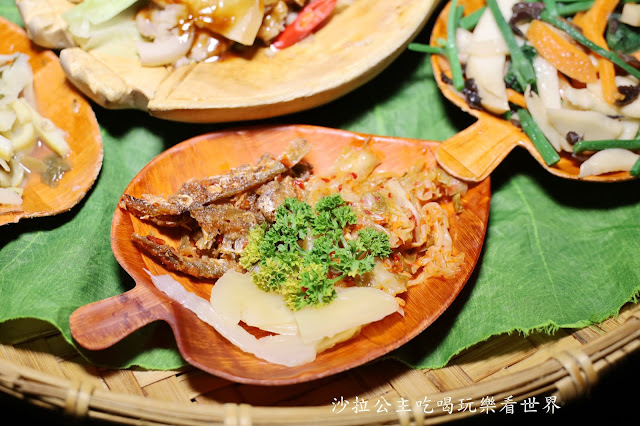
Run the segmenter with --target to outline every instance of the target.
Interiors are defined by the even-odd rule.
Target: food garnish
[[[277,211],[275,222],[268,227],[259,225],[250,232],[247,246],[240,259],[240,265],[252,272],[254,282],[264,291],[281,293],[288,307],[295,310],[311,305],[321,305],[329,303],[338,296],[333,285],[346,277],[356,277],[372,270],[375,265],[374,258],[387,258],[391,252],[388,234],[371,228],[363,228],[357,231],[355,238],[345,239],[345,233],[351,234],[347,229],[357,225],[357,216],[338,194],[326,196],[319,200],[314,209],[307,203],[293,198],[287,198]],[[314,239],[308,250],[301,248],[301,242],[310,237]]]
[[[21,205],[23,192],[27,174],[31,172],[40,173],[43,182],[51,186],[55,186],[64,173],[69,170],[71,166],[66,158],[71,151],[65,139],[67,134],[47,118],[40,115],[34,106],[33,75],[28,56],[20,52],[8,55],[0,55],[0,204]]]
[[[256,165],[240,166],[222,175],[185,182],[172,196],[143,195],[139,198],[124,194],[119,206],[141,219],[155,224],[160,232],[166,226],[184,230],[177,247],[152,234],[131,236],[139,247],[170,270],[197,278],[215,279],[209,302],[191,294],[169,275],[150,276],[157,287],[193,311],[241,349],[266,360],[284,365],[296,365],[312,361],[317,353],[354,336],[364,326],[396,312],[402,314],[405,303],[402,296],[410,285],[423,285],[429,277],[446,277],[454,275],[464,256],[456,254],[448,228],[448,213],[439,202],[450,199],[458,210],[463,208],[460,197],[466,192],[466,185],[436,168],[426,168],[421,160],[402,175],[376,170],[381,161],[368,142],[345,150],[326,174],[315,175],[303,158],[310,147],[304,139],[296,139],[277,159],[265,153]],[[238,324],[256,327],[270,334],[265,337],[255,337]],[[290,351],[296,351],[300,354],[292,357]]]
[[[579,178],[618,171],[629,171],[632,176],[637,176],[640,169],[640,152],[635,141],[639,139],[640,119],[640,61],[640,22],[634,18],[639,5],[618,0],[521,2],[516,0],[486,0],[486,5],[473,1],[459,7],[457,0],[450,3],[447,19],[447,40],[439,40],[435,46],[411,45],[411,49],[446,57],[451,66],[450,75],[443,75],[443,82],[450,85],[465,98],[471,108],[481,109],[506,119],[521,127],[537,148],[546,164],[553,167],[560,159],[560,155],[569,156],[580,164]]]
[[[123,0],[107,2],[100,0],[85,0],[62,15],[74,42],[85,50],[99,49],[109,51],[118,51],[119,55],[137,55],[143,66],[152,67],[170,65],[178,66],[193,62],[209,62],[217,60],[229,52],[255,45],[271,46],[275,49],[284,49],[304,39],[328,19],[338,0],[153,0],[146,2],[135,0]]]

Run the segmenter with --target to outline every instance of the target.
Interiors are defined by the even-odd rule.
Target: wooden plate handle
[[[436,152],[436,158],[441,167],[451,174],[460,179],[476,182],[483,180],[494,170],[513,148],[521,142],[523,134],[509,122],[486,115],[482,115],[474,124],[441,143]]]
[[[138,329],[154,321],[166,318],[167,306],[151,293],[145,286],[138,285],[131,290],[120,295],[115,296],[83,306],[74,311],[70,317],[70,327],[73,338],[82,346],[91,350],[97,350],[104,349],[113,345]]]

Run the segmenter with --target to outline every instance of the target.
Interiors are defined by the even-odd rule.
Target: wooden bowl
[[[142,67],[137,59],[128,59],[96,52],[88,53],[73,46],[60,15],[74,4],[67,0],[50,0],[45,3],[37,0],[18,0],[17,4],[33,39],[49,47],[62,48],[61,61],[69,79],[89,97],[105,108],[135,108],[149,111],[151,115],[165,119],[187,122],[225,122],[269,118],[308,109],[330,102],[369,81],[393,61],[424,26],[435,4],[435,0],[358,0],[339,5],[327,23],[312,36],[295,45],[275,53],[266,48],[258,49],[250,58],[233,57],[214,63],[200,63],[173,69],[169,67]]]
[[[139,328],[153,321],[162,320],[170,324],[182,356],[191,364],[207,372],[238,382],[267,385],[289,384],[321,378],[365,363],[401,346],[426,328],[450,305],[468,280],[481,252],[487,224],[490,196],[489,180],[471,186],[463,201],[465,210],[456,216],[450,204],[445,206],[450,214],[450,227],[455,253],[465,253],[464,261],[456,274],[448,279],[430,279],[424,283],[410,287],[406,295],[405,316],[393,315],[363,328],[358,336],[321,353],[314,362],[296,367],[286,367],[268,363],[238,349],[188,310],[171,301],[153,285],[145,269],[155,275],[170,274],[188,290],[208,300],[213,281],[195,280],[181,274],[173,273],[142,253],[133,243],[131,237],[133,231],[145,236],[151,231],[172,244],[177,244],[179,236],[140,220],[120,208],[115,212],[111,233],[112,249],[118,261],[138,284],[124,294],[81,307],[72,314],[70,320],[71,331],[76,342],[87,349],[96,350],[107,348]],[[245,163],[252,163],[265,152],[278,156],[294,137],[305,137],[312,145],[310,153],[305,157],[319,174],[328,169],[345,146],[362,143],[369,135],[312,126],[282,126],[257,128],[208,134],[185,141],[162,153],[141,170],[125,190],[126,195],[140,196],[145,193],[171,194],[187,179],[218,174]],[[426,156],[429,165],[435,165],[433,154],[438,142],[372,136],[372,148],[386,156],[378,169],[402,173],[421,156]]]
[[[0,205],[0,225],[16,222],[23,218],[50,216],[69,210],[79,202],[93,185],[102,166],[103,150],[99,126],[90,105],[85,99],[67,80],[56,55],[52,52],[35,46],[29,39],[23,29],[0,16],[0,54],[8,54],[19,52],[29,55],[34,77],[34,86],[37,108],[41,115],[52,120],[54,124],[68,134],[67,141],[72,151],[68,158],[73,168],[65,174],[54,188],[42,182],[39,174],[33,173],[28,176],[23,195],[23,204],[18,206]]]
[[[580,162],[573,158],[570,153],[560,153],[561,160],[551,167],[546,164],[532,142],[521,129],[510,122],[484,111],[470,108],[462,95],[442,79],[442,72],[451,77],[451,69],[447,59],[440,55],[431,55],[433,71],[437,83],[444,96],[461,109],[477,118],[476,122],[469,127],[443,142],[436,152],[437,162],[447,171],[458,178],[470,181],[480,181],[486,178],[517,145],[528,150],[533,157],[549,172],[559,177],[586,181],[611,182],[635,179],[627,172],[613,172],[600,175],[579,178]],[[450,4],[446,4],[435,22],[430,44],[435,45],[438,39],[446,39],[447,35],[446,31],[447,19]],[[460,0],[459,5],[465,5],[465,13],[471,13],[474,9],[483,5],[484,1],[472,0]]]

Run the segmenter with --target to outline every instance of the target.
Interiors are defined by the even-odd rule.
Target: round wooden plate
[[[410,287],[407,293],[404,317],[395,314],[365,327],[358,336],[319,354],[314,362],[296,367],[286,367],[268,363],[242,351],[222,337],[211,327],[200,320],[190,311],[172,302],[153,285],[145,269],[155,275],[171,273],[143,253],[131,241],[133,231],[146,236],[150,231],[176,246],[179,237],[138,219],[120,208],[115,212],[111,233],[112,249],[118,261],[138,284],[124,294],[81,307],[72,314],[70,321],[73,338],[83,347],[95,350],[109,347],[135,330],[153,321],[162,320],[169,323],[174,333],[180,352],[189,363],[207,372],[238,382],[267,385],[291,384],[324,377],[365,363],[401,346],[426,328],[450,305],[468,280],[480,254],[487,224],[490,196],[489,180],[471,186],[463,201],[465,210],[457,215],[453,214],[451,205],[445,206],[450,213],[450,227],[455,253],[465,253],[464,261],[456,275],[448,279],[430,279],[424,283]],[[369,135],[306,125],[293,126],[265,127],[208,134],[185,141],[162,153],[141,170],[125,190],[126,194],[137,196],[147,193],[171,195],[186,179],[216,175],[243,164],[255,162],[264,152],[279,155],[293,138],[304,137],[311,143],[311,151],[305,158],[318,174],[329,168],[345,146],[362,143]],[[399,138],[371,136],[371,147],[385,156],[379,169],[402,173],[421,157],[426,157],[428,165],[436,165],[433,152],[439,143]],[[187,289],[208,300],[213,281],[190,279],[182,274],[170,274]]]
[[[93,51],[88,53],[72,45],[60,15],[74,5],[70,0],[50,0],[45,4],[38,0],[18,0],[17,4],[33,39],[50,47],[62,48],[61,61],[70,80],[95,102],[107,108],[134,108],[146,110],[152,115],[165,119],[188,122],[224,122],[262,119],[309,109],[336,99],[370,80],[393,61],[424,26],[435,5],[435,0],[365,0],[341,1],[327,23],[310,37],[291,47],[275,52],[267,48],[260,48],[247,57],[233,57],[214,63],[202,63],[179,67],[142,67],[137,58],[127,58]]]
[[[628,172],[615,172],[579,178],[580,162],[573,158],[570,153],[560,153],[561,160],[552,167],[547,166],[535,146],[522,130],[510,122],[484,111],[470,108],[462,95],[442,80],[442,72],[451,77],[450,67],[446,57],[439,55],[432,55],[433,72],[440,90],[449,100],[461,109],[477,118],[476,122],[466,129],[443,142],[436,152],[437,160],[443,168],[456,177],[470,181],[480,181],[487,177],[516,146],[524,147],[547,171],[559,177],[586,181],[609,182],[622,181],[634,179]],[[447,4],[436,20],[431,37],[431,44],[436,45],[438,39],[446,39],[447,35],[446,29],[448,12],[450,4]],[[483,2],[475,0],[460,0],[459,4],[465,6],[465,14],[473,12],[473,8],[481,7]]]
[[[56,55],[50,51],[42,49],[32,44],[23,29],[0,16],[0,54],[8,54],[19,52],[29,55],[34,77],[34,87],[38,111],[68,134],[67,141],[71,149],[68,159],[74,168],[66,173],[55,188],[41,182],[40,175],[35,173],[28,176],[23,195],[23,204],[19,206],[0,205],[0,225],[16,222],[23,218],[46,216],[57,214],[69,210],[79,202],[93,185],[102,166],[103,149],[99,126],[89,103],[67,80]]]

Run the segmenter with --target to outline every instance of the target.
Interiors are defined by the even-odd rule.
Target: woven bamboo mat
[[[118,424],[179,425],[222,424],[226,425],[309,424],[345,425],[434,424],[506,410],[507,402],[525,403],[536,401],[538,411],[546,404],[548,410],[583,397],[597,384],[600,377],[640,347],[640,305],[628,303],[618,316],[586,329],[560,330],[553,335],[542,334],[496,336],[461,353],[444,368],[435,370],[411,370],[392,360],[379,361],[332,377],[309,383],[273,388],[237,384],[209,375],[190,367],[175,371],[108,370],[89,365],[49,324],[29,320],[17,320],[0,324],[0,390],[11,396],[75,419],[100,420]]]

